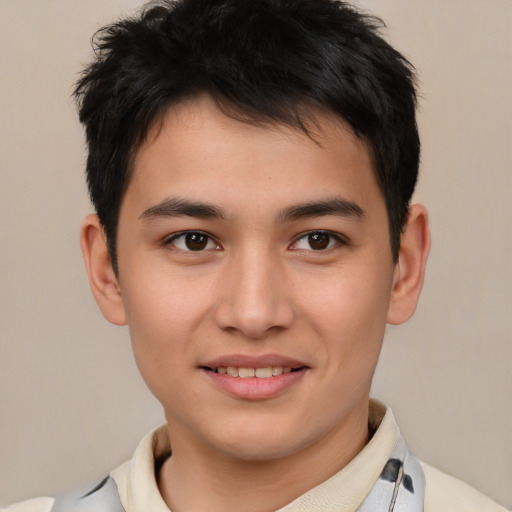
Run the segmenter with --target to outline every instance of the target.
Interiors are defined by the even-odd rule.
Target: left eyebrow
[[[342,198],[332,198],[319,201],[314,201],[292,206],[285,209],[278,215],[278,220],[283,223],[298,220],[304,218],[316,217],[332,215],[346,218],[359,219],[365,216],[365,211],[355,202]]]

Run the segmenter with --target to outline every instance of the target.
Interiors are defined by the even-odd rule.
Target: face
[[[130,330],[136,361],[149,388],[163,405],[173,440],[185,439],[200,449],[242,459],[271,459],[291,456],[317,445],[366,434],[368,396],[383,337],[394,276],[385,203],[373,173],[368,148],[340,120],[319,116],[313,140],[303,133],[284,126],[253,126],[226,117],[206,98],[199,98],[172,109],[166,116],[160,130],[155,130],[136,157],[134,171],[120,210],[118,238],[119,285],[122,305]]]

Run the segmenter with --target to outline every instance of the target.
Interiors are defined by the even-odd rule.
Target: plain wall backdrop
[[[77,76],[91,52],[89,41],[94,31],[123,14],[131,13],[142,2],[131,0],[0,0],[0,503],[72,489],[101,477],[129,457],[141,435],[164,419],[159,406],[146,389],[132,359],[127,329],[107,325],[91,299],[77,239],[81,220],[90,210],[83,175],[85,160],[84,139],[70,95]],[[361,0],[357,3],[386,20],[389,40],[413,62],[419,72],[421,95],[419,121],[423,147],[421,177],[416,197],[430,209],[433,243],[424,291],[416,316],[406,325],[389,329],[374,384],[374,395],[390,403],[412,449],[426,461],[465,480],[508,507],[512,507],[512,149],[512,0]]]

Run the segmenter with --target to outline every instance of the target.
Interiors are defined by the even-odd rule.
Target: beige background
[[[129,456],[141,434],[163,419],[159,407],[139,378],[131,356],[126,330],[108,325],[98,313],[89,293],[78,245],[78,231],[82,217],[90,210],[83,181],[84,155],[83,138],[70,97],[72,85],[90,50],[89,38],[98,27],[141,3],[135,0],[0,0],[0,282],[0,503],[75,487],[103,475]],[[420,124],[424,149],[419,197],[430,209],[434,241],[424,293],[417,316],[405,326],[390,329],[374,386],[375,395],[391,403],[413,449],[425,460],[461,477],[510,508],[512,504],[512,374],[510,370],[512,355],[512,0],[360,0],[361,4],[387,20],[390,40],[414,62],[420,74],[422,94]]]

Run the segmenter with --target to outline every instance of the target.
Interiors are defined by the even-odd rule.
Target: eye
[[[210,250],[216,250],[220,249],[219,244],[213,240],[210,236],[202,232],[198,232],[190,231],[191,232],[186,232],[175,235],[166,241],[166,245],[170,244],[176,248],[183,251],[192,251],[196,252]]]
[[[321,231],[316,231],[314,232],[309,232],[301,237],[292,245],[292,249],[320,251],[328,249],[344,242],[341,237],[332,233]]]

